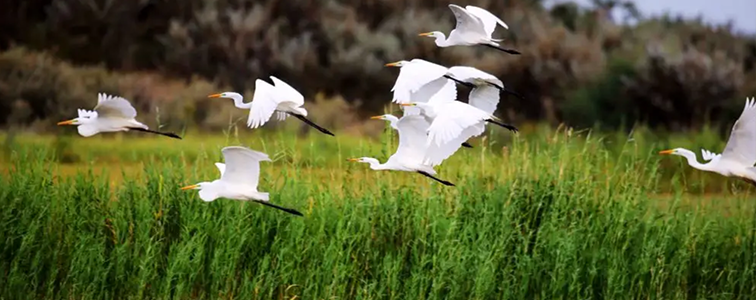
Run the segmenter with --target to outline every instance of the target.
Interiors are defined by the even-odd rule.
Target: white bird
[[[255,80],[255,90],[252,102],[247,103],[243,103],[243,98],[240,94],[233,92],[226,92],[217,94],[209,95],[208,98],[229,98],[233,99],[235,107],[250,110],[247,125],[251,128],[256,128],[261,126],[270,120],[274,112],[277,114],[277,119],[283,121],[290,115],[295,117],[307,124],[328,135],[335,136],[330,131],[314,123],[306,118],[307,114],[307,110],[301,106],[304,104],[304,96],[288,84],[273,76],[269,76],[275,85],[272,85],[260,79]]]
[[[206,202],[211,202],[218,198],[223,198],[246,201],[252,201],[287,212],[296,215],[302,216],[301,213],[295,210],[274,205],[269,202],[269,193],[257,191],[260,173],[260,161],[271,161],[267,154],[239,146],[230,146],[222,149],[225,164],[223,163],[214,163],[220,172],[220,179],[209,182],[201,182],[196,184],[183,187],[180,189],[185,190],[195,189],[199,191],[199,198]]]
[[[456,27],[450,32],[448,40],[443,32],[437,31],[418,34],[421,36],[426,36],[435,38],[435,42],[438,47],[461,46],[483,45],[492,48],[503,51],[510,54],[520,54],[517,50],[501,48],[499,42],[504,41],[501,39],[495,39],[491,37],[498,24],[507,29],[509,28],[502,20],[486,10],[478,7],[469,5],[464,8],[454,4],[449,4],[448,6],[454,14],[456,21]]]
[[[756,168],[753,167],[756,162],[756,98],[747,98],[742,114],[733,126],[729,139],[722,154],[713,153],[702,148],[702,155],[705,161],[710,162],[702,164],[697,161],[695,153],[689,150],[682,148],[678,148],[661,151],[660,154],[667,154],[683,156],[687,159],[688,164],[692,167],[700,170],[714,172],[729,177],[736,177],[756,186]]]
[[[415,106],[420,107],[422,114],[433,120],[427,130],[427,137],[426,145],[429,147],[433,145],[440,147],[449,144],[453,145],[467,140],[470,138],[481,135],[485,130],[485,123],[489,122],[497,124],[508,129],[517,132],[516,128],[510,125],[498,122],[496,117],[480,109],[459,101],[443,102],[437,102],[431,101],[428,103],[414,103],[400,104],[403,106]]]
[[[523,97],[515,92],[505,88],[503,83],[496,76],[472,67],[464,66],[457,66],[449,68],[419,59],[408,61],[404,60],[386,64],[386,66],[400,67],[400,71],[393,88],[394,95],[393,102],[401,104],[413,102],[426,103],[432,98],[450,101],[457,99],[457,91],[452,81],[472,88],[468,103],[493,115],[500,99],[498,91],[503,91],[521,98]],[[404,109],[405,114],[419,114],[418,109],[410,110],[411,106]]]
[[[473,148],[468,143],[461,143],[466,140],[467,134],[463,134],[446,144],[442,145],[431,144],[427,143],[423,145],[425,153],[423,162],[432,166],[436,166],[440,164],[454,153],[462,146]],[[406,118],[410,119],[418,117],[416,116],[403,116],[401,119],[391,114],[385,114],[383,115],[370,117],[374,120],[383,120],[388,121],[391,127],[400,132],[400,128],[398,127],[399,121]],[[424,117],[424,122],[412,120],[405,122],[414,125],[410,133],[417,131],[427,132],[430,125]],[[400,143],[401,141],[401,131],[400,133]]]
[[[436,173],[433,167],[438,164],[453,153],[456,149],[450,153],[446,154],[452,146],[445,148],[437,147],[429,149],[428,145],[425,142],[428,123],[423,116],[415,115],[409,115],[401,118],[396,121],[396,128],[399,133],[399,144],[397,150],[385,163],[381,164],[377,159],[369,157],[351,158],[347,161],[369,163],[372,170],[393,170],[411,172],[416,172],[448,186],[454,186],[453,183],[435,177]],[[457,150],[460,146],[461,141],[456,144]]]
[[[182,138],[173,133],[161,132],[150,130],[148,126],[135,120],[137,113],[135,109],[126,99],[116,96],[110,96],[103,93],[98,93],[98,102],[93,111],[78,109],[78,117],[70,120],[58,122],[57,125],[75,125],[79,134],[85,137],[89,137],[102,132],[114,132],[135,130],[145,132],[162,135],[178,139]]]

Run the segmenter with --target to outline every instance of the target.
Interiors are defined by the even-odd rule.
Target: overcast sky
[[[706,23],[721,24],[725,23],[729,20],[733,21],[736,29],[752,34],[756,33],[756,0],[633,0],[640,11],[646,16],[661,15],[668,11],[672,16],[680,14],[687,18],[694,18],[701,15]],[[591,0],[574,0],[573,2],[583,5],[589,4]],[[568,0],[551,0],[552,3],[559,2],[571,2]],[[616,18],[616,20],[621,20],[621,18]]]

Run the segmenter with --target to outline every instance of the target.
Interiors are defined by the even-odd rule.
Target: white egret
[[[698,162],[695,153],[687,149],[681,148],[677,148],[661,151],[660,154],[667,154],[683,156],[687,159],[688,164],[692,167],[700,170],[714,172],[729,177],[736,177],[756,186],[756,168],[753,167],[756,162],[756,98],[747,98],[742,114],[733,126],[729,139],[722,154],[713,153],[703,148],[702,153],[703,158],[710,162],[702,164]]]
[[[126,99],[116,96],[112,96],[102,93],[98,93],[98,102],[93,111],[78,109],[78,117],[70,120],[58,122],[57,125],[75,125],[79,134],[85,137],[89,137],[102,132],[114,132],[134,130],[167,136],[172,138],[181,139],[181,137],[173,133],[165,132],[161,132],[150,130],[148,126],[135,120],[137,113],[135,109]]]
[[[372,170],[393,170],[411,172],[416,172],[448,186],[454,186],[453,183],[435,177],[437,174],[433,166],[439,164],[438,158],[446,153],[439,153],[431,157],[432,162],[426,162],[426,157],[430,150],[425,142],[426,136],[426,131],[429,125],[423,116],[415,115],[408,115],[396,121],[396,128],[399,133],[399,144],[397,150],[385,163],[381,164],[377,159],[369,157],[351,158],[347,161],[369,163]],[[455,147],[459,148],[461,141]]]
[[[400,119],[395,116],[391,114],[386,114],[382,115],[370,117],[370,119],[377,120],[383,120],[388,121],[390,125],[393,129],[398,131],[398,125],[397,127],[398,122]],[[462,148],[463,147],[469,148],[473,148],[473,146],[466,142],[461,143]],[[427,130],[427,125],[425,129]]]
[[[412,103],[400,104],[403,106],[416,106],[420,108],[423,114],[432,120],[427,132],[427,144],[434,144],[439,147],[457,140],[463,138],[463,141],[473,137],[481,135],[485,130],[485,122],[493,123],[506,128],[517,133],[517,128],[511,125],[499,122],[498,118],[487,112],[463,102],[456,101],[446,102],[434,102],[433,100],[428,103]]]
[[[431,98],[438,102],[453,101],[457,99],[457,91],[452,82],[456,82],[472,88],[469,97],[469,104],[485,111],[493,115],[499,103],[499,90],[523,98],[517,93],[505,88],[501,80],[493,75],[475,68],[466,66],[457,66],[449,68],[419,59],[414,59],[410,61],[402,61],[386,64],[386,66],[400,67],[400,73],[392,89],[394,93],[393,102],[403,104],[412,102],[421,103],[428,103]],[[405,114],[418,114],[420,110],[409,110],[414,107],[409,106],[404,109]],[[513,127],[507,124],[506,128]]]
[[[201,182],[196,184],[183,187],[180,189],[185,190],[195,189],[199,191],[199,198],[206,202],[211,202],[218,198],[223,198],[246,201],[252,201],[296,215],[302,216],[302,213],[295,210],[274,205],[269,202],[269,193],[257,191],[260,172],[260,161],[271,161],[267,154],[239,146],[230,146],[222,149],[225,164],[220,162],[215,164],[220,172],[220,179],[209,182]]]
[[[306,118],[308,113],[306,109],[301,106],[304,104],[304,96],[288,84],[273,76],[270,76],[274,86],[260,79],[255,80],[255,90],[252,102],[247,103],[243,103],[243,98],[240,94],[232,92],[226,92],[217,94],[209,95],[208,98],[229,98],[233,99],[235,107],[250,110],[247,125],[251,128],[257,128],[269,121],[275,111],[278,121],[283,121],[290,115],[295,117],[307,124],[328,135],[335,136],[330,131],[314,123]]]
[[[502,20],[484,9],[469,5],[464,8],[454,4],[449,4],[448,6],[454,14],[456,21],[456,27],[450,32],[448,40],[443,32],[437,31],[418,34],[421,36],[426,36],[435,38],[435,42],[438,47],[463,46],[481,45],[496,49],[511,54],[520,55],[519,51],[501,48],[499,42],[504,41],[501,39],[493,39],[492,35],[498,24],[507,29],[509,28]]]

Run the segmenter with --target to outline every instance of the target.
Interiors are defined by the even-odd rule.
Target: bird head
[[[213,94],[208,96],[208,98],[232,98],[236,96],[242,96],[238,93],[232,92],[222,92],[224,93]]]
[[[201,182],[196,184],[187,186],[181,187],[181,190],[199,190],[199,196],[203,201],[208,202],[215,200],[218,196],[216,192],[211,189],[211,182]]]
[[[659,154],[664,155],[681,155],[683,149],[681,148],[673,148],[675,149],[664,150],[659,152]]]
[[[418,34],[418,36],[422,36],[436,38],[444,37],[444,34],[441,32],[437,31],[433,31],[431,32],[427,32]]]
[[[63,121],[57,123],[58,126],[67,125],[80,125],[82,124],[84,119],[87,119],[85,118],[76,118],[72,119]]]
[[[408,107],[411,106],[417,106],[417,103],[411,102],[413,103],[401,103],[400,106]]]
[[[370,119],[375,120],[387,120],[389,119],[388,114],[383,114],[385,115],[374,116],[370,117]]]
[[[369,163],[370,158],[368,157],[361,157],[359,158],[348,158],[347,161],[354,162]]]
[[[401,60],[399,61],[393,62],[385,64],[384,66],[389,67],[401,67],[408,63],[409,62],[405,60]]]

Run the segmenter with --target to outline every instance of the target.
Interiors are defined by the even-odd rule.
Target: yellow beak
[[[399,65],[399,62],[390,62],[392,63],[388,63],[383,66],[390,67],[394,67]]]
[[[360,160],[357,158],[348,158],[347,161],[354,162],[356,162]]]
[[[373,116],[371,117],[370,118],[370,119],[375,120],[382,120],[383,118],[383,116]]]
[[[185,190],[194,189],[198,187],[198,185],[194,184],[196,185],[192,185],[186,186],[181,188],[181,190]]]
[[[416,106],[416,104],[414,103],[402,103],[398,105],[402,106]]]
[[[73,118],[72,120],[68,120],[59,122],[56,124],[60,126],[63,125],[72,125],[74,122]]]
[[[427,32],[425,33],[421,33],[417,36],[429,36],[433,34],[431,32]]]
[[[664,151],[660,151],[659,154],[671,154],[675,151],[673,150],[662,150]]]
[[[213,95],[209,95],[208,98],[220,98],[221,96],[221,94],[211,94]]]

